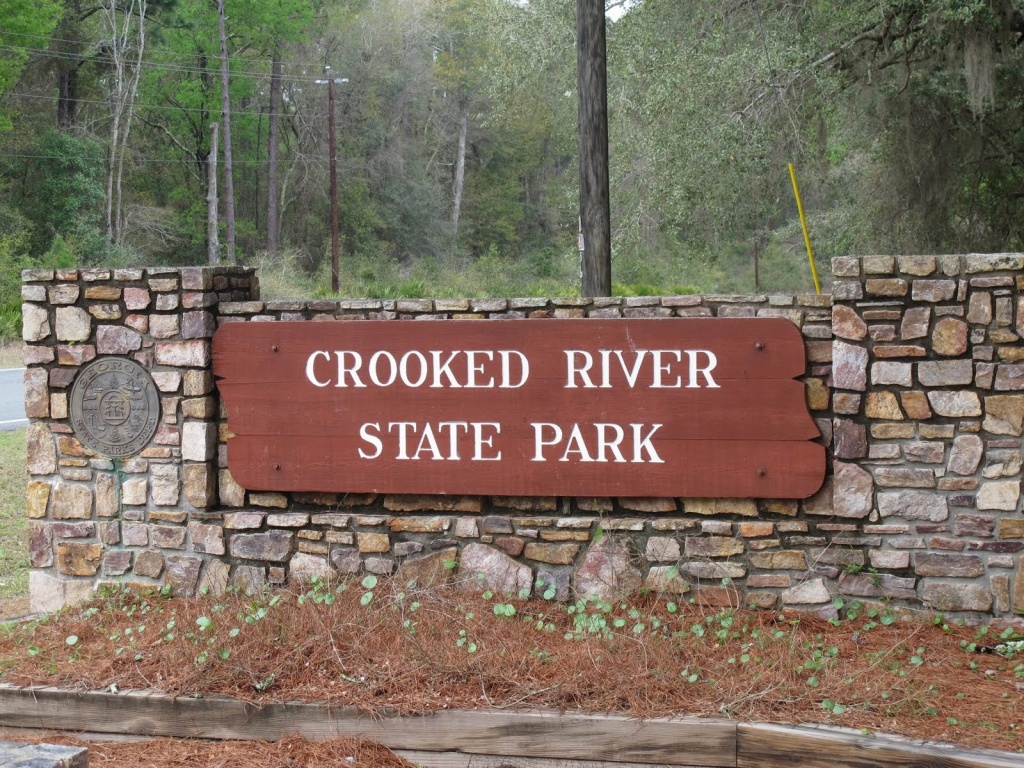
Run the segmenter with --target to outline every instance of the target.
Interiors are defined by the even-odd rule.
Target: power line
[[[68,160],[68,155],[25,155],[0,153],[0,160]],[[193,165],[196,160],[165,160],[157,158],[132,158],[131,163],[153,163],[159,165]],[[239,160],[235,162],[245,165],[267,165],[267,160]],[[97,163],[106,163],[106,155],[102,157],[88,157],[83,159]],[[312,165],[327,165],[327,161],[320,163],[313,161]]]
[[[141,66],[154,71],[173,72],[185,74],[208,74],[214,77],[218,72],[213,68],[205,68],[197,66],[188,66],[171,62],[149,59],[143,59]],[[0,45],[0,51],[12,53],[20,53],[25,52],[53,59],[60,59],[72,61],[82,61],[86,57],[80,54],[40,48]],[[230,74],[234,77],[241,77],[269,81],[272,73],[252,70],[241,70],[233,69]],[[286,78],[295,82],[313,83],[319,77],[315,75],[295,75],[287,74]],[[210,55],[211,62],[219,59],[216,55]],[[75,44],[88,45],[84,40]],[[254,61],[250,59],[242,59],[247,62]],[[271,60],[263,60],[269,64]]]
[[[219,98],[212,101],[210,109],[179,107],[171,105],[161,105],[134,103],[134,109],[149,109],[159,111],[164,111],[194,113],[216,115],[220,112]],[[2,98],[8,98],[55,102],[60,97],[48,95],[14,93],[7,93]],[[104,106],[109,103],[105,100],[79,98],[75,100],[77,104],[98,105]],[[266,112],[238,111],[232,110],[233,115],[258,117],[267,114]],[[313,118],[326,115],[325,112],[312,112],[308,113]]]
[[[36,39],[50,44],[57,43],[64,43],[70,45],[89,47],[96,43],[84,40],[60,38],[9,31],[0,30],[0,36],[5,37],[11,37],[11,36]],[[273,59],[254,56],[245,58],[246,61],[258,63],[261,62],[269,66]],[[194,56],[190,54],[170,54],[170,58],[176,58],[185,61],[193,60]],[[31,48],[23,46],[14,46],[18,50],[49,51],[49,49],[37,48]],[[216,57],[215,53],[210,56]]]

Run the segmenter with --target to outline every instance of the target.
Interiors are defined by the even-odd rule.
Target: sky
[[[616,0],[613,2],[606,2],[606,5],[613,5],[607,12],[607,18],[611,21],[616,21],[626,14],[630,8],[639,5],[642,0],[624,0],[621,4]]]
[[[607,15],[608,20],[612,21],[616,21],[623,17],[630,9],[641,4],[643,0],[604,0],[608,8]],[[510,0],[522,6],[529,6],[529,0]]]

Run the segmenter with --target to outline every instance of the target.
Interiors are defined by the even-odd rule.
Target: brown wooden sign
[[[237,323],[220,327],[214,338],[214,370],[229,416],[228,466],[243,487],[260,490],[505,495],[806,498],[818,490],[824,481],[825,452],[804,399],[804,341],[795,325],[784,319],[692,319],[672,320],[580,320],[407,322],[393,321]]]

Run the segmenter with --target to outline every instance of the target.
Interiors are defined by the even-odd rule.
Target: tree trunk
[[[114,71],[108,97],[111,114],[111,143],[106,154],[106,195],[103,212],[103,230],[110,244],[115,241],[114,222],[114,178],[117,174],[118,158],[118,146],[121,142],[121,117],[124,110],[125,56],[128,40],[127,28],[123,32],[118,22],[118,4],[113,0],[108,0],[103,6],[103,14],[111,36],[109,50]]]
[[[130,87],[126,118],[118,167],[118,177],[116,181],[117,193],[116,205],[117,209],[117,226],[118,244],[123,246],[126,233],[126,225],[125,210],[122,199],[122,178],[134,113],[134,102],[137,95],[146,43],[145,28],[145,22],[147,10],[147,0],[140,0],[138,8],[138,46],[134,63],[134,70]]]
[[[56,122],[59,130],[67,130],[73,128],[77,120],[79,91],[78,72],[83,59],[84,35],[80,27],[81,11],[78,0],[65,0],[63,18],[54,31],[51,44],[55,55],[56,76],[58,91]]]
[[[57,125],[58,129],[66,130],[75,126],[77,112],[78,90],[78,62],[61,59],[58,62],[58,70],[57,74],[58,86]]]
[[[107,175],[105,193],[105,208],[104,229],[109,243],[114,241],[113,212],[113,185],[117,156],[117,148],[119,143],[121,111],[116,101],[116,95],[112,95],[110,107],[112,115],[110,147],[108,152]],[[122,72],[115,72],[115,87],[119,88]]]
[[[147,7],[147,0],[133,0],[126,9],[120,8],[114,3],[104,9],[111,27],[111,54],[113,58],[115,79],[111,94],[113,120],[107,190],[106,223],[109,241],[117,245],[123,245],[125,237],[125,221],[123,201],[123,173],[134,108],[134,102],[141,74],[141,64],[145,49],[145,18]],[[127,58],[132,45],[133,17],[138,14],[138,28],[131,74],[128,75]],[[118,12],[123,16],[123,24],[118,23]]]
[[[214,121],[210,126],[210,150],[207,160],[207,197],[208,231],[207,239],[208,251],[208,264],[213,265],[220,264],[220,250],[218,230],[217,168],[218,144],[218,124]]]
[[[468,106],[463,104],[460,114],[458,151],[454,182],[454,197],[452,221],[453,225],[453,237],[457,238],[463,191],[464,186],[466,145],[468,121]]]
[[[278,192],[278,163],[279,125],[282,97],[282,69],[281,46],[277,43],[274,50],[270,86],[270,108],[268,124],[268,135],[267,208],[267,231],[266,248],[272,254],[280,248],[280,234]]]
[[[759,255],[759,237],[756,236],[754,240],[754,252],[753,256],[754,278],[754,284],[755,292],[760,291]]]
[[[605,8],[603,0],[577,0],[577,57],[578,74],[580,194],[581,228],[584,247],[581,254],[581,292],[584,297],[611,296],[610,208],[609,197]]]
[[[226,241],[227,261],[231,264],[236,263],[235,246],[235,226],[233,188],[233,171],[230,126],[229,66],[227,57],[226,28],[224,6],[224,0],[218,0],[221,72],[223,137],[224,151],[224,203],[226,227]]]

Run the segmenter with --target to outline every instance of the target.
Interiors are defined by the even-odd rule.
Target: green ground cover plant
[[[539,251],[517,259],[504,259],[493,253],[472,259],[455,256],[427,257],[406,261],[349,256],[341,260],[339,268],[339,293],[337,297],[329,291],[330,274],[326,263],[312,276],[304,271],[301,256],[295,251],[259,255],[249,262],[258,269],[262,298],[288,300],[346,298],[367,298],[390,299],[412,298],[569,297],[579,295],[579,257],[575,250],[566,248]],[[734,264],[720,272],[703,262],[625,254],[616,259],[612,294],[618,296],[657,295],[734,292],[747,286],[735,273],[743,268]],[[795,267],[778,259],[764,273],[775,277],[775,283],[797,292],[808,288],[788,272],[802,268],[798,253]],[[752,269],[750,273],[749,290],[753,290]]]

